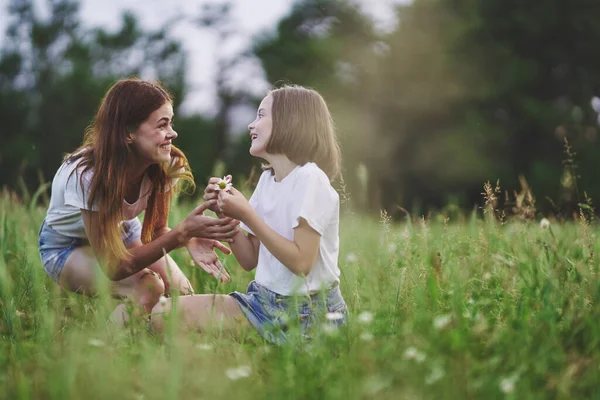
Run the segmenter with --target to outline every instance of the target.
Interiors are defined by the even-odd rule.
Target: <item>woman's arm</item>
[[[164,254],[184,245],[191,237],[201,237],[219,240],[228,240],[237,233],[237,221],[233,224],[231,220],[223,219],[216,219],[202,215],[204,211],[214,204],[210,202],[205,202],[190,213],[180,224],[149,243],[129,250],[130,255],[122,260],[111,260],[107,253],[100,235],[98,213],[93,211],[81,210],[86,233],[91,246],[96,256],[100,260],[100,264],[108,278],[114,281],[121,280],[135,274],[160,259]]]

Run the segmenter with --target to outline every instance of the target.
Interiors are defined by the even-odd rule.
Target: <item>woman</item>
[[[149,312],[163,293],[169,293],[171,287],[183,293],[194,293],[191,284],[168,254],[173,249],[186,246],[197,263],[214,276],[226,281],[230,277],[221,268],[213,248],[230,253],[219,241],[229,241],[237,232],[238,222],[229,218],[215,219],[203,215],[203,211],[214,205],[208,201],[197,208],[171,230],[167,225],[170,201],[176,191],[175,184],[178,180],[193,184],[193,178],[185,155],[171,143],[178,135],[173,129],[173,109],[171,96],[158,84],[135,79],[126,79],[118,82],[111,87],[103,99],[93,123],[86,132],[83,145],[65,159],[54,177],[49,210],[40,230],[39,241],[41,258],[48,275],[64,289],[90,295],[95,294],[101,270],[111,281],[113,295],[130,298]],[[137,217],[144,210],[143,227]]]

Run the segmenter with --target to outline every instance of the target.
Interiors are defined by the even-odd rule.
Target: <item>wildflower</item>
[[[160,305],[164,307],[167,303],[167,298],[165,296],[161,295],[159,299],[159,301]]]
[[[508,377],[501,380],[499,385],[500,389],[503,393],[508,394],[513,392],[515,387],[515,384],[518,378],[517,376],[510,376],[512,377]]]
[[[203,351],[208,351],[212,349],[212,345],[204,343],[200,343],[196,345],[196,347],[197,349]]]
[[[483,278],[483,280],[487,281],[491,279],[491,274],[489,272],[485,272],[487,273],[484,273]]]
[[[352,264],[357,262],[358,261],[358,257],[353,253],[348,253],[346,257],[346,262]]]
[[[250,366],[238,366],[240,367],[227,369],[225,372],[227,377],[231,380],[236,380],[249,377],[251,373],[251,369]]]
[[[370,312],[368,311],[364,311],[360,313],[358,317],[358,321],[362,324],[370,324],[373,320],[373,314]]]
[[[374,337],[372,333],[370,332],[362,332],[360,336],[360,339],[364,341],[372,341]]]
[[[426,385],[430,385],[433,384],[438,381],[445,376],[445,372],[444,371],[441,367],[437,366],[432,369],[432,370],[430,374],[426,377],[425,382]]]
[[[547,230],[550,226],[550,222],[547,218],[543,218],[540,222],[540,228],[543,230]]]
[[[452,319],[452,317],[449,313],[445,315],[439,315],[434,318],[433,323],[434,328],[438,330],[442,330],[443,329],[449,325]]]
[[[326,314],[326,319],[329,321],[335,321],[343,319],[344,315],[342,313],[338,312],[331,312]]]
[[[408,360],[414,360],[419,364],[423,362],[426,358],[425,354],[417,350],[417,349],[413,347],[408,347],[410,348],[407,348],[404,354],[404,358]]]
[[[105,346],[105,343],[101,340],[91,338],[88,342],[89,345],[96,347],[101,347]]]
[[[231,190],[232,186],[231,182],[231,178],[230,178],[226,176],[218,181],[214,191],[218,191],[222,190],[228,192]]]

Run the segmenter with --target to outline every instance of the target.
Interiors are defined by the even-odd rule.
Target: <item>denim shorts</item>
[[[70,255],[76,247],[89,246],[89,242],[85,239],[66,236],[58,232],[49,225],[44,220],[39,231],[39,250],[42,263],[46,272],[54,281],[58,283],[59,276],[69,255]],[[125,247],[129,247],[132,242],[141,237],[142,226],[137,217],[123,222],[123,226],[122,237]]]
[[[246,294],[237,292],[230,293],[237,301],[249,321],[260,334],[268,341],[275,344],[284,344],[289,338],[289,328],[293,325],[299,325],[301,336],[310,339],[310,330],[320,322],[341,326],[347,321],[348,313],[346,304],[342,296],[338,285],[325,292],[308,296],[286,296],[280,295],[253,281],[248,286]],[[331,318],[325,318],[327,313],[331,313]]]

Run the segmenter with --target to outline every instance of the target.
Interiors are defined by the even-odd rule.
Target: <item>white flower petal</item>
[[[550,226],[550,222],[547,218],[543,218],[540,222],[540,228],[544,230],[548,229]]]
[[[344,318],[344,314],[343,314],[339,312],[332,312],[326,314],[326,319],[330,321],[335,321],[340,320]]]
[[[102,340],[91,338],[88,342],[89,345],[96,347],[104,347],[105,345],[105,344]]]
[[[362,324],[369,324],[373,321],[373,317],[374,318],[372,313],[368,311],[364,311],[360,313],[358,317],[358,321]]]
[[[434,316],[433,324],[434,328],[438,330],[442,330],[443,329],[449,325],[452,319],[452,315],[448,314],[444,314],[446,315],[439,315],[435,317]]]
[[[346,262],[352,264],[358,262],[358,258],[356,254],[352,253],[348,253],[346,257]]]

